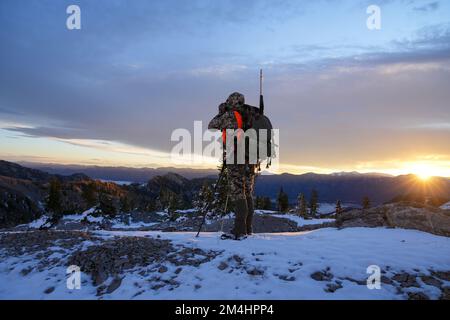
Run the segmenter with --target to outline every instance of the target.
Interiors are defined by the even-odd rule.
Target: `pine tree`
[[[368,196],[365,196],[362,201],[362,205],[363,209],[369,209],[370,207],[370,200]]]
[[[270,198],[271,197],[264,197],[263,200],[263,209],[266,210],[271,210],[272,208],[272,202]]]
[[[82,196],[86,203],[89,208],[90,208],[96,205],[98,201],[96,191],[96,187],[94,182],[90,182],[83,187],[82,192]]]
[[[201,189],[197,197],[194,201],[194,205],[196,209],[201,210],[206,207],[206,205],[212,201],[213,201],[213,196],[212,191],[210,187],[206,181],[203,184]]]
[[[310,214],[310,216],[314,217],[317,215],[319,206],[318,199],[318,193],[316,189],[313,189],[311,192],[311,196],[309,204]]]
[[[100,194],[99,199],[99,204],[97,212],[97,215],[99,212],[103,215],[113,218],[115,217],[117,213],[117,209],[115,205],[114,206],[112,197],[106,194]]]
[[[131,202],[128,197],[129,196],[125,196],[121,198],[120,209],[122,212],[127,213],[131,211],[132,210],[132,206]]]
[[[339,200],[337,200],[336,205],[335,212],[336,216],[339,216],[343,211],[341,204],[341,201]]]
[[[46,205],[47,210],[55,215],[61,215],[62,204],[61,185],[58,179],[52,179],[50,183],[50,187],[49,194]]]
[[[271,210],[272,208],[272,203],[270,199],[270,197],[261,196],[257,196],[256,198],[255,207],[256,209],[265,210]]]
[[[278,194],[277,199],[278,210],[281,212],[285,212],[287,211],[289,206],[288,195],[284,192],[282,187],[281,186]]]
[[[176,213],[176,209],[180,209],[180,202],[181,202],[177,194],[173,193],[172,192],[169,196],[168,209],[167,207],[170,218],[170,220],[175,221],[178,216]]]
[[[307,208],[308,210],[307,202],[303,194],[300,193],[298,196],[297,201],[298,215],[305,218],[307,215]]]
[[[259,196],[256,196],[255,203],[255,209],[262,209],[263,211],[264,202],[263,197]]]
[[[230,185],[228,179],[228,171],[227,167],[225,167],[222,178],[217,188],[216,193],[213,197],[213,201],[211,205],[210,210],[215,212],[220,215],[223,215],[232,210],[231,205],[231,201],[229,197],[230,193]],[[219,175],[222,169],[222,165],[218,167]],[[212,186],[210,189],[214,188]]]
[[[157,199],[159,209],[164,210],[168,209],[170,203],[170,199],[171,191],[169,190],[165,187],[161,187],[159,191],[159,195]]]

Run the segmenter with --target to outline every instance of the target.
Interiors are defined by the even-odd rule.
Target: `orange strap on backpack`
[[[238,125],[238,129],[243,129],[243,122],[241,114],[237,111],[234,111],[234,115]],[[222,138],[224,145],[226,142],[226,129],[223,129],[222,132]],[[241,132],[239,132],[238,135],[238,141],[240,138]]]

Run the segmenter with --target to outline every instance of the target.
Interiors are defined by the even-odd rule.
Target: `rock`
[[[226,269],[227,267],[228,269],[228,265],[227,263],[222,261],[219,265],[218,268],[218,269],[222,271]]]
[[[183,268],[179,267],[175,270],[175,274],[179,274],[182,270],[182,269]]]
[[[408,274],[409,273],[403,272],[405,273],[400,273],[393,276],[392,279],[399,283],[400,283],[401,287],[420,287],[416,280],[416,276]]]
[[[447,211],[429,206],[415,207],[399,203],[389,204],[363,210],[361,209],[356,209],[344,212],[337,217],[336,224],[340,227],[379,227],[383,226],[410,229],[414,229],[439,235],[450,236],[450,211]]]
[[[442,300],[450,300],[450,287],[445,287],[441,289],[443,290],[442,291],[441,295],[439,299]]]
[[[450,281],[450,271],[445,271],[447,272],[441,271],[431,271],[432,275],[438,278],[446,281]]]
[[[122,280],[121,278],[115,277],[110,284],[106,289],[106,293],[109,294],[113,292],[118,288],[120,287]]]
[[[164,273],[168,271],[168,268],[165,266],[161,266],[158,270],[159,273]]]
[[[94,285],[97,286],[101,284],[108,278],[105,272],[104,272],[100,270],[94,274],[93,273]]]
[[[162,263],[170,263],[177,266],[185,265],[198,266],[203,263],[210,261],[221,253],[217,251],[204,251],[198,248],[191,248],[180,246],[174,247],[169,240],[164,240],[148,237],[117,237],[102,242],[102,243],[90,246],[85,250],[80,250],[73,253],[69,258],[67,264],[80,266],[82,271],[91,275],[94,285],[101,285],[109,276],[116,277],[125,271],[137,267],[142,267],[146,268],[150,265],[157,265],[156,269],[150,271],[152,272],[166,273],[169,269]],[[147,274],[147,270],[143,270],[139,273],[143,276]],[[181,268],[178,268],[176,273],[181,272]]]
[[[401,274],[397,274],[392,277],[392,279],[398,282],[402,283],[407,281],[409,275],[406,273],[399,273]]]
[[[49,294],[53,292],[55,289],[55,287],[51,287],[47,288],[44,292],[45,294]]]
[[[344,277],[346,278],[341,278],[341,279],[356,283],[359,285],[365,285],[363,286],[367,285],[367,280],[359,280],[348,277]]]
[[[33,269],[32,267],[27,267],[29,268],[25,268],[20,271],[21,275],[24,276],[28,275]]]
[[[389,278],[386,276],[381,276],[381,279],[380,279],[383,284],[385,284],[392,285],[393,283],[393,281]]]
[[[155,284],[157,285],[153,285],[151,288],[151,289],[156,290],[157,290],[165,286],[165,284]]]
[[[421,292],[415,292],[413,293],[409,292],[408,295],[408,300],[430,300],[430,298],[425,294]]]
[[[317,281],[328,281],[332,280],[333,276],[328,270],[324,270],[326,271],[319,271],[315,272],[309,276],[313,279]]]
[[[105,285],[101,285],[97,287],[97,290],[96,295],[99,296],[103,295],[106,289],[106,286]]]
[[[247,270],[246,269],[247,274],[254,276],[260,276],[264,274],[264,270],[261,270],[256,268],[252,268]]]
[[[232,257],[236,262],[240,264],[241,263],[243,259],[239,256],[237,255],[233,255]]]
[[[286,281],[294,281],[297,279],[293,276],[283,275],[281,275],[280,274],[279,279]]]
[[[343,287],[341,283],[336,282],[336,283],[327,284],[327,288],[323,290],[327,291],[325,292],[333,293],[337,290]]]
[[[420,276],[421,279],[425,284],[440,288],[443,282],[430,276]]]

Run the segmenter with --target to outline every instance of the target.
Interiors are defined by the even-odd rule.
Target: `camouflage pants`
[[[256,165],[252,164],[246,165],[242,164],[240,165],[227,165],[228,175],[228,179],[230,187],[230,195],[232,200],[245,199],[253,196],[254,184],[256,172]]]

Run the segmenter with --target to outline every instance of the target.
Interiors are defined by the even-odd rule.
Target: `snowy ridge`
[[[355,228],[340,230],[328,228],[307,232],[268,234],[257,234],[241,242],[219,240],[219,233],[202,233],[198,239],[193,232],[177,232],[171,233],[143,231],[99,231],[94,233],[106,239],[116,236],[150,237],[170,240],[176,245],[215,251],[221,253],[211,261],[195,266],[186,265],[181,268],[168,262],[155,272],[160,281],[175,281],[179,284],[172,287],[164,285],[155,289],[150,288],[148,281],[154,275],[141,273],[142,268],[130,271],[122,275],[120,287],[111,293],[103,295],[101,299],[407,299],[409,294],[421,292],[433,299],[439,299],[441,292],[437,287],[425,283],[417,275],[417,286],[402,288],[399,294],[396,283],[382,283],[380,290],[369,290],[365,284],[368,275],[366,271],[369,265],[378,265],[386,277],[391,278],[402,272],[407,272],[427,276],[433,271],[448,271],[450,267],[450,239],[412,230],[376,228]],[[36,257],[32,255],[2,259],[0,263],[0,299],[98,299],[97,292],[87,274],[82,274],[82,287],[79,291],[66,289],[66,268],[61,266],[39,272],[34,269],[25,275],[20,271],[36,263]],[[62,259],[62,255],[56,251],[51,257]],[[323,279],[313,276],[323,271]],[[88,247],[93,244],[86,240],[84,247]],[[449,281],[441,280],[444,286],[449,285]],[[50,293],[45,293],[46,288],[51,288]],[[53,249],[59,250],[56,244]]]

